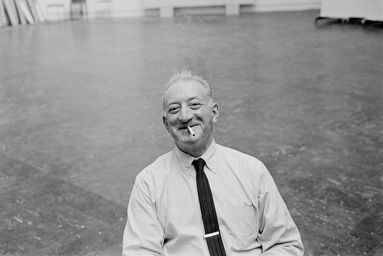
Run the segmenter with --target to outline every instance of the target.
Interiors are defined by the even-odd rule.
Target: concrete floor
[[[383,255],[383,100],[383,27],[323,22],[316,28],[314,21],[318,11],[280,13],[260,13],[236,17],[216,16],[184,16],[173,19],[141,18],[133,19],[76,21],[4,28],[0,31],[0,255],[119,255],[128,199],[135,175],[159,155],[172,149],[173,144],[161,121],[162,112],[159,92],[169,75],[176,69],[187,66],[210,80],[215,90],[216,101],[220,104],[221,116],[216,128],[216,142],[256,156],[268,166],[302,234],[307,255]]]

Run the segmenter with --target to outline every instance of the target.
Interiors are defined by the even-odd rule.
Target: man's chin
[[[178,141],[182,143],[187,143],[196,142],[194,141],[198,140],[198,136],[196,133],[194,137],[187,129],[180,129],[182,130],[177,130],[176,132],[171,134],[174,140]]]
[[[198,135],[194,136],[189,135],[187,136],[183,136],[182,139],[181,137],[179,141],[184,144],[195,144],[197,143],[199,138],[196,136]]]
[[[191,152],[193,152],[199,149],[200,148],[199,141],[191,139],[186,139],[181,141],[179,140],[175,142],[176,146],[182,151],[187,154],[191,154]]]
[[[187,135],[183,135],[177,136],[176,140],[175,138],[175,143],[181,145],[187,146],[188,147],[193,146],[197,146],[200,138],[199,137],[198,135],[194,136],[193,136],[189,134]]]

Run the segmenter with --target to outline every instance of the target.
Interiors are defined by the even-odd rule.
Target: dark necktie
[[[192,165],[193,164],[197,172],[196,179],[197,183],[197,187],[200,205],[202,216],[205,232],[204,238],[206,239],[209,251],[211,256],[226,256],[220,232],[215,208],[211,190],[209,184],[209,183],[204,171],[205,161],[201,158],[198,159],[193,161]]]

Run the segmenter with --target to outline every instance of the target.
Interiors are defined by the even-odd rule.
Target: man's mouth
[[[180,130],[185,130],[186,129],[187,131],[188,127],[189,127],[193,128],[199,124],[194,124],[192,125],[184,125],[186,126],[183,125],[178,128]]]

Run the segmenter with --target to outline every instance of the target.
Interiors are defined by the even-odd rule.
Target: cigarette
[[[195,134],[191,127],[189,126],[187,127],[192,136],[195,136]]]

